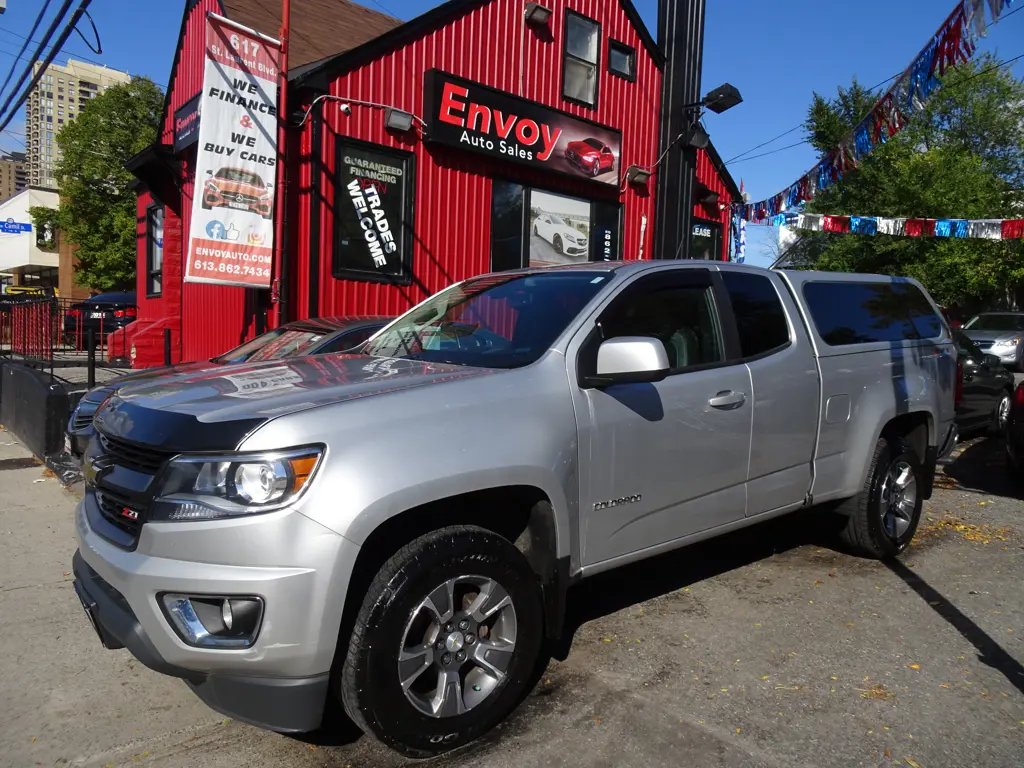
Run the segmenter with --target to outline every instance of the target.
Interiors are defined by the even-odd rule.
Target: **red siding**
[[[385,131],[381,111],[355,106],[347,118],[329,101],[324,107],[325,123],[321,152],[324,159],[323,179],[313,180],[304,165],[299,186],[319,185],[324,196],[320,226],[319,313],[325,315],[355,312],[396,313],[454,281],[490,270],[490,205],[492,177],[505,178],[591,199],[621,200],[625,205],[622,257],[637,258],[641,252],[641,217],[647,216],[642,253],[649,258],[652,239],[653,198],[629,190],[618,196],[614,190],[447,148],[425,145],[416,137],[398,139]],[[524,46],[519,45],[524,28],[522,4],[519,0],[493,0],[333,81],[330,92],[339,97],[389,103],[424,116],[423,73],[433,67],[623,130],[621,170],[633,164],[648,165],[656,161],[660,74],[617,0],[574,0],[554,4],[548,40],[527,25]],[[412,286],[399,287],[331,278],[334,145],[336,133],[416,153],[415,238]],[[567,7],[602,24],[598,109],[593,110],[570,104],[561,98],[563,28]],[[293,315],[303,316],[309,311],[307,270],[310,234],[308,225],[310,201],[305,196],[297,212],[300,234],[293,242],[299,269],[295,279]],[[607,73],[607,49],[609,36],[637,50],[637,78],[635,84]],[[311,151],[308,128],[303,139],[303,156]]]
[[[729,243],[731,227],[730,217],[731,210],[729,205],[732,201],[731,194],[718,173],[708,154],[703,150],[698,150],[697,167],[697,179],[711,190],[719,193],[719,202],[709,206],[702,204],[699,200],[694,202],[693,215],[702,219],[716,221],[722,224],[722,241],[720,258],[724,261],[729,261]],[[726,206],[724,210],[720,208],[719,203]]]

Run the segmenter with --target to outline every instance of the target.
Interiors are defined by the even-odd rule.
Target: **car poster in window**
[[[588,262],[590,250],[589,239],[591,227],[591,205],[588,201],[531,189],[529,213],[529,267]]]
[[[277,87],[280,47],[278,41],[237,25],[211,13],[207,18],[205,63],[192,213],[185,281],[264,288],[270,287],[273,248],[275,189],[277,154]]]
[[[620,177],[621,133],[613,129],[435,69],[427,72],[425,80],[427,115],[427,139],[432,142],[598,182],[618,186]]]
[[[413,187],[413,154],[339,138],[336,145],[337,189],[335,207],[335,245],[332,269],[333,276],[386,281],[408,280],[411,255],[411,194]]]

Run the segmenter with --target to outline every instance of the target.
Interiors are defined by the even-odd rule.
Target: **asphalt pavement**
[[[525,703],[494,734],[460,751],[423,764],[448,768],[524,766],[798,766],[1018,767],[1024,762],[1024,504],[1003,473],[999,441],[978,440],[963,447],[942,476],[915,543],[901,563],[886,565],[838,553],[820,514],[789,517],[586,581],[570,592],[569,639],[558,648]],[[225,719],[202,705],[180,682],[149,671],[124,651],[102,650],[70,586],[74,498],[6,432],[0,434],[0,766],[318,766],[391,768],[408,762],[342,725],[302,740],[269,733]]]

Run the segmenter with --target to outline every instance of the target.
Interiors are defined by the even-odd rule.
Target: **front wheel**
[[[881,559],[897,556],[909,546],[919,522],[923,504],[921,489],[924,484],[923,468],[914,450],[904,440],[880,438],[876,445],[865,486],[857,495],[840,506],[839,511],[847,517],[846,524],[840,535],[847,545],[861,555]]]
[[[429,757],[470,742],[500,722],[518,703],[529,685],[542,643],[543,621],[538,580],[522,554],[507,540],[482,528],[464,526],[443,528],[414,540],[389,559],[378,573],[364,601],[352,633],[340,680],[342,704],[354,722],[390,747],[410,757]]]
[[[1012,398],[1010,392],[1004,390],[993,414],[993,419],[990,429],[993,435],[1004,435],[1006,431],[1011,407]]]
[[[554,248],[558,254],[563,254],[563,246],[561,236],[555,235],[552,243]]]

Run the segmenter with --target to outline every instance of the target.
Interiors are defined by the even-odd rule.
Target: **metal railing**
[[[88,368],[93,381],[96,363],[104,367],[130,367],[130,352],[126,336],[119,330],[135,319],[135,309],[117,311],[123,314],[111,320],[106,317],[109,313],[85,309],[80,301],[66,298],[31,296],[5,296],[0,297],[0,357],[15,360],[53,371],[58,368]]]

